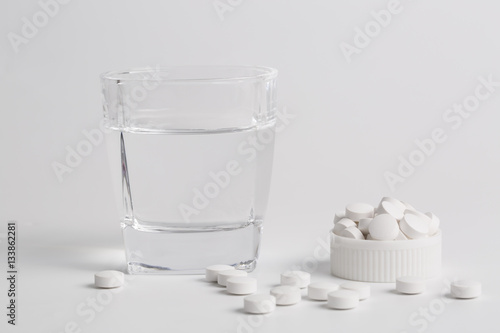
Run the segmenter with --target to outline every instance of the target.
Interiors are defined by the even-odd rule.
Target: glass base
[[[123,225],[123,234],[126,251],[128,272],[132,274],[204,274],[205,267],[216,264],[225,264],[233,266],[238,269],[250,272],[255,269],[258,256],[262,230],[262,223],[249,223],[239,226],[230,228],[190,229],[144,230],[140,230],[129,225]]]

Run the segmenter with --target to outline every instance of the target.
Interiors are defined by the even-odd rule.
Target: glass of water
[[[255,267],[261,240],[262,226],[268,199],[273,157],[276,110],[276,69],[263,67],[227,66],[181,66],[179,67],[145,68],[104,73],[101,77],[108,153],[126,251],[128,270],[131,274],[154,273],[164,274],[177,273],[201,273],[206,266],[214,264],[228,264],[251,272]]]

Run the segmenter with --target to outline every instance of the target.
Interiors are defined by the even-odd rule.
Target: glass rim
[[[258,80],[271,80],[277,77],[278,71],[274,68],[262,66],[227,65],[180,65],[178,66],[171,66],[145,67],[140,67],[123,70],[108,71],[100,74],[100,79],[104,81],[106,80],[123,82],[144,81],[175,82],[191,83],[204,82],[216,82]],[[199,77],[184,77],[180,76],[174,77],[137,77],[138,74],[164,73],[174,70],[190,70],[202,72],[203,70],[220,71],[221,73],[225,70],[241,71],[241,75],[228,76],[218,75],[199,75]],[[252,75],[242,73],[246,71],[255,71]]]

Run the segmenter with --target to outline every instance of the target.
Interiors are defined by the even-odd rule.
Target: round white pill
[[[416,214],[410,213],[404,215],[399,224],[402,232],[408,237],[412,239],[418,239],[426,237],[429,233],[429,223],[418,215]]]
[[[206,267],[205,272],[205,279],[208,281],[213,282],[217,282],[218,274],[223,271],[234,270],[236,269],[232,266],[226,265],[214,265]]]
[[[364,203],[351,203],[346,206],[346,217],[354,221],[358,221],[363,218],[372,218],[374,214],[374,207],[371,205]]]
[[[415,276],[404,276],[396,278],[396,290],[401,293],[406,294],[418,294],[424,292],[426,287],[426,282],[423,278]]]
[[[399,232],[399,226],[397,220],[389,214],[381,214],[374,217],[369,226],[369,233],[373,239],[378,240],[394,240],[397,236]]]
[[[119,271],[110,270],[106,270],[95,274],[94,279],[95,286],[99,288],[114,288],[121,287],[124,283],[124,274]]]
[[[345,211],[339,211],[341,212],[336,212],[334,216],[334,224],[335,224],[341,220],[341,219],[345,218]]]
[[[429,212],[424,215],[426,215],[430,218],[429,231],[429,236],[431,236],[435,234],[438,231],[440,223],[440,219],[434,214],[430,212]]]
[[[246,296],[244,299],[244,311],[248,313],[255,314],[264,314],[269,313],[275,310],[276,304],[276,299],[274,296],[265,294],[256,294],[254,295]]]
[[[412,214],[417,216],[428,223],[430,226],[431,222],[431,218],[427,215],[419,211],[406,209],[404,213],[405,215],[408,214]]]
[[[310,284],[310,280],[311,276],[310,273],[302,271],[288,271],[281,274],[281,285],[291,286],[295,286],[301,288],[305,288]]]
[[[318,283],[314,283],[309,285],[308,288],[308,296],[310,299],[322,301],[326,301],[328,298],[328,293],[335,291],[339,289],[339,285],[335,283],[327,282],[320,282]]]
[[[400,210],[404,211],[407,207],[406,204],[399,200],[391,197],[383,197],[380,202],[377,209],[377,214],[378,213],[381,214],[378,211],[381,207],[381,204],[384,202],[389,202],[393,205],[399,210]]]
[[[342,219],[334,225],[333,232],[335,234],[340,236],[340,233],[345,229],[349,227],[356,227],[356,223],[350,219],[346,218],[344,218]]]
[[[226,270],[228,271],[223,271],[218,273],[218,277],[217,281],[219,285],[224,286],[226,286],[227,282],[228,279],[232,277],[245,277],[248,275],[246,271],[238,270]]]
[[[298,303],[301,299],[301,292],[299,287],[293,286],[288,286],[278,286],[271,289],[270,294],[276,298],[276,305],[292,305]]]
[[[452,296],[456,298],[462,299],[466,299],[475,298],[480,296],[482,291],[481,283],[477,281],[465,280],[458,280],[460,281],[455,281],[451,283],[450,291]]]
[[[355,291],[343,289],[339,289],[339,290],[331,292],[327,296],[328,301],[327,306],[333,309],[351,309],[356,307],[359,303],[359,294]]]
[[[362,220],[361,218],[358,224],[358,228],[365,236],[369,233],[368,228],[369,225],[372,220],[372,218],[363,218]]]
[[[377,211],[379,215],[382,214],[388,214],[395,218],[395,219],[399,221],[403,216],[404,214],[405,208],[399,207],[389,201],[382,201]]]
[[[363,234],[357,227],[353,226],[345,229],[340,233],[340,236],[348,238],[365,240],[363,239],[365,239]]]
[[[370,297],[370,285],[365,283],[352,281],[348,282],[341,285],[340,288],[348,290],[356,291],[357,292],[359,296],[359,300],[364,300]]]
[[[404,233],[400,230],[397,237],[396,236],[395,240],[408,240],[408,239]]]
[[[228,293],[238,295],[242,295],[251,294],[257,291],[257,279],[250,277],[232,277],[226,280],[226,289]]]

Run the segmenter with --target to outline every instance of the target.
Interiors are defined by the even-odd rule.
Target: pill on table
[[[458,280],[460,281],[455,281],[451,283],[450,291],[452,296],[456,298],[462,299],[466,299],[475,298],[480,296],[482,291],[481,283],[477,281],[467,280]]]
[[[341,220],[341,219],[345,218],[345,211],[338,211],[340,212],[336,212],[334,216],[334,224],[335,224]]]
[[[429,231],[429,236],[431,236],[435,234],[438,231],[440,223],[440,219],[434,214],[430,212],[424,214],[430,218]]]
[[[426,237],[429,233],[429,223],[418,215],[410,213],[404,215],[399,224],[402,232],[408,237],[412,239],[418,239]]]
[[[364,300],[370,297],[370,285],[365,283],[353,281],[349,282],[348,282],[341,285],[340,288],[348,290],[356,291],[359,295],[359,300]]]
[[[310,299],[322,301],[326,301],[328,298],[328,293],[335,291],[339,289],[339,285],[335,283],[329,282],[320,282],[318,283],[314,283],[309,285],[308,288],[308,296]]]
[[[359,303],[359,296],[358,292],[350,290],[343,289],[339,289],[339,290],[331,292],[327,295],[327,302],[328,300],[327,307],[334,309],[351,309],[356,307]]]
[[[244,311],[248,313],[255,314],[264,314],[269,313],[275,310],[276,304],[276,299],[274,296],[266,294],[256,294],[254,295],[246,296],[244,299]]]
[[[404,207],[399,207],[389,201],[382,201],[377,211],[378,214],[388,214],[395,218],[395,219],[399,221],[403,216],[406,208]]]
[[[340,233],[340,236],[348,238],[356,239],[360,239],[364,240],[365,239],[363,234],[357,227],[353,226],[345,229]]]
[[[369,233],[368,228],[369,225],[372,220],[372,218],[363,218],[362,220],[361,218],[358,224],[358,228],[365,236]]]
[[[425,291],[426,283],[425,279],[417,276],[404,276],[396,278],[396,290],[401,293],[406,294],[417,294],[421,293]]]
[[[404,233],[400,230],[397,237],[393,240],[408,240],[408,239]]]
[[[218,281],[217,279],[218,284],[222,286],[226,286],[227,282],[228,279],[232,277],[245,277],[248,275],[247,272],[240,270],[229,270],[227,271],[223,271],[218,273]]]
[[[301,299],[301,292],[299,287],[294,286],[290,286],[284,285],[286,286],[278,286],[271,289],[270,294],[276,298],[276,305],[292,305],[298,303]]]
[[[94,282],[96,287],[101,288],[116,288],[122,286],[124,283],[124,275],[121,271],[108,270],[107,270],[96,273],[94,276]]]
[[[228,293],[238,295],[242,295],[251,294],[257,291],[257,279],[250,277],[230,277],[226,282],[226,289]]]
[[[335,225],[333,229],[333,233],[337,235],[341,235],[339,234],[345,229],[352,226],[356,227],[356,223],[350,219],[346,218],[344,218],[335,224]]]
[[[397,220],[389,214],[382,214],[375,216],[369,225],[369,233],[373,239],[380,240],[394,240],[398,236],[399,230],[399,226]]]
[[[294,286],[301,288],[305,288],[310,284],[310,280],[311,276],[310,273],[302,271],[288,271],[281,274],[281,285]]]
[[[370,218],[374,216],[374,207],[371,205],[364,203],[351,203],[346,206],[346,217],[354,221],[358,221],[363,218]]]
[[[226,265],[214,265],[206,267],[205,272],[205,279],[208,281],[213,282],[217,282],[218,274],[223,271],[234,270],[236,269],[232,266]]]

